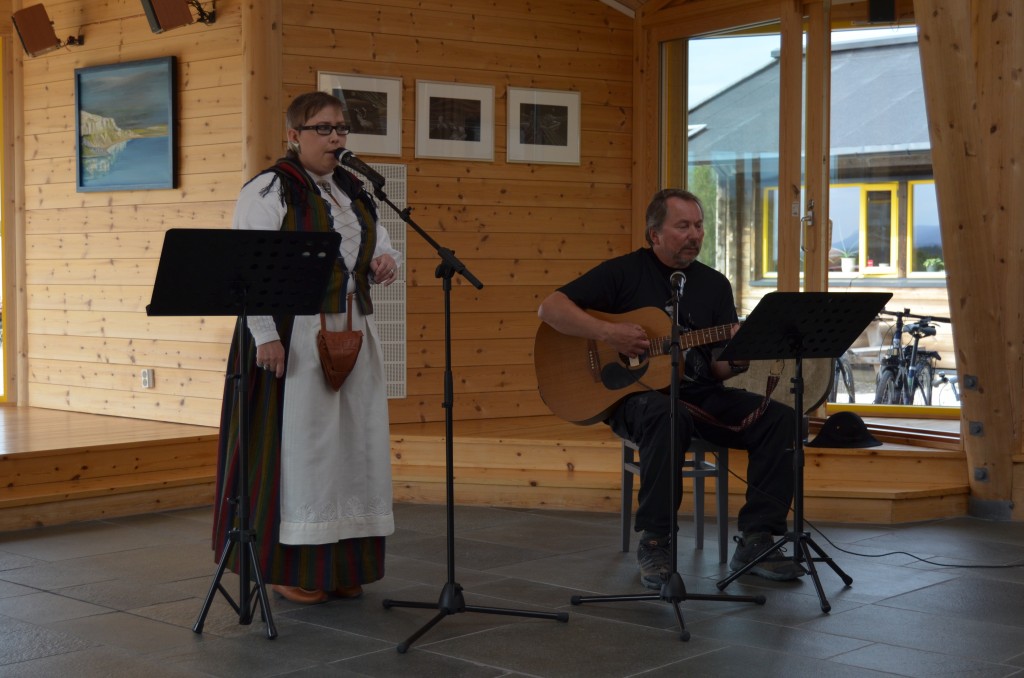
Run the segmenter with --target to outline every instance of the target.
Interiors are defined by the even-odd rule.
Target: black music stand
[[[435,271],[435,277],[441,278],[444,298],[444,348],[445,356],[444,379],[444,400],[441,406],[445,409],[446,509],[447,579],[436,603],[386,599],[382,601],[383,608],[402,607],[437,610],[437,614],[397,647],[398,653],[405,653],[416,640],[447,616],[460,613],[471,612],[549,619],[568,622],[568,614],[563,612],[554,613],[524,610],[466,605],[462,587],[455,579],[455,560],[453,414],[454,398],[451,351],[451,280],[457,272],[478,289],[484,286],[455,255],[454,251],[441,246],[411,218],[411,208],[399,209],[387,196],[383,190],[383,182],[372,181],[375,198],[385,203],[408,225],[412,228],[435,250],[441,261]]]
[[[811,576],[824,613],[832,608],[825,597],[814,563],[823,562],[830,566],[848,587],[853,581],[813,540],[803,527],[804,439],[806,435],[804,423],[802,362],[804,358],[839,358],[875,317],[893,294],[884,293],[773,292],[766,295],[749,315],[740,329],[719,356],[719,360],[795,359],[795,375],[792,379],[796,421],[793,462],[794,471],[793,528],[751,561],[716,584],[720,591],[787,542],[794,543],[793,560]]]
[[[636,594],[585,596],[573,595],[570,600],[574,606],[587,602],[616,602],[662,600],[672,605],[680,631],[680,639],[687,642],[690,637],[679,606],[686,599],[696,600],[730,602],[750,602],[763,606],[767,599],[762,595],[689,594],[678,570],[678,523],[677,506],[680,502],[681,476],[678,482],[672,482],[669,495],[671,573],[664,579],[658,594]],[[679,276],[678,284],[674,285],[671,308],[672,329],[669,347],[670,352],[669,427],[670,469],[682,468],[678,461],[679,449],[677,420],[679,416],[679,379],[674,376],[680,374],[681,350],[680,304],[686,278],[681,272],[672,275]]]
[[[215,576],[193,628],[194,633],[201,633],[215,593],[219,590],[239,616],[239,624],[250,625],[257,602],[261,607],[261,618],[267,623],[267,635],[271,640],[277,636],[255,548],[256,532],[251,528],[248,489],[249,414],[247,401],[249,357],[246,320],[249,314],[268,315],[310,315],[319,313],[330,275],[339,251],[341,235],[334,233],[192,229],[171,229],[166,233],[151,301],[147,308],[147,316],[237,316],[238,374],[228,374],[227,379],[234,379],[239,406],[238,466],[234,500],[237,504],[238,526],[229,530]],[[236,603],[221,584],[229,556],[238,547],[239,599]],[[255,591],[251,585],[252,577],[256,581]],[[224,460],[226,469],[231,460]]]

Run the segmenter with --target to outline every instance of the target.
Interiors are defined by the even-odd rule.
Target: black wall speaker
[[[191,24],[194,20],[187,0],[141,0],[146,15],[153,33],[158,33]]]
[[[871,23],[896,23],[896,0],[869,0],[868,7],[869,15],[867,20]]]
[[[12,14],[12,22],[18,34],[26,53],[33,57],[49,52],[61,47],[61,41],[57,38],[53,26],[43,5],[37,4],[22,9]]]

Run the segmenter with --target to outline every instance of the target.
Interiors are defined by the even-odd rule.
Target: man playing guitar
[[[677,189],[667,189],[657,192],[646,210],[646,247],[602,263],[548,296],[539,306],[539,318],[558,333],[606,345],[627,363],[661,351],[640,323],[608,318],[607,314],[624,314],[648,307],[670,309],[674,299],[672,276],[675,271],[685,272],[685,291],[680,304],[680,323],[694,330],[725,326],[724,340],[736,330],[737,317],[731,284],[725,276],[697,260],[704,239],[703,208],[695,194]],[[687,351],[680,392],[677,440],[685,451],[694,435],[711,442],[749,451],[746,502],[739,512],[737,546],[729,567],[738,571],[787,531],[787,515],[793,496],[794,411],[785,405],[772,400],[752,422],[742,423],[764,405],[764,396],[725,386],[723,381],[746,370],[748,365],[716,360],[725,341],[693,346]],[[604,420],[616,434],[639,445],[641,486],[634,530],[642,533],[636,556],[643,586],[657,591],[672,571],[669,547],[671,482],[677,482],[677,512],[681,501],[681,453],[677,455],[677,469],[670,469],[669,397],[666,390],[650,387],[631,392],[604,414]],[[760,561],[750,572],[777,581],[793,580],[805,574],[803,568],[779,551]]]

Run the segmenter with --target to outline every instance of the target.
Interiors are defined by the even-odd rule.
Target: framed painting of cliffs
[[[175,188],[174,105],[175,57],[162,58],[75,69],[75,93],[77,168],[76,188],[78,192],[115,191]]]

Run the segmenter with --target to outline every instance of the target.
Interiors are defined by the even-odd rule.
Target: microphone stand
[[[436,615],[397,647],[398,653],[405,653],[414,642],[447,616],[465,612],[472,612],[549,619],[568,622],[568,612],[552,613],[466,605],[462,586],[455,581],[453,427],[453,379],[451,365],[451,280],[455,273],[460,274],[479,290],[484,286],[449,249],[442,247],[410,218],[411,208],[400,210],[388,199],[383,190],[383,177],[367,175],[374,187],[374,194],[377,199],[387,204],[401,219],[418,233],[437,253],[442,261],[436,268],[435,277],[441,278],[444,295],[444,337],[445,357],[443,406],[445,410],[447,555],[447,580],[436,603],[391,600],[386,598],[383,602],[384,608],[403,607],[438,610]]]
[[[669,277],[672,283],[672,326],[670,344],[671,368],[669,415],[670,434],[669,438],[671,478],[670,505],[670,533],[671,573],[663,580],[659,593],[655,594],[592,596],[571,596],[571,604],[577,605],[587,602],[610,602],[662,600],[672,605],[679,627],[681,641],[688,641],[691,633],[686,629],[679,605],[686,600],[724,601],[733,602],[750,602],[763,606],[767,599],[762,595],[688,594],[678,568],[678,523],[677,508],[681,487],[680,466],[678,462],[679,450],[678,431],[679,401],[680,329],[679,319],[681,301],[686,278],[684,272],[676,271]]]

